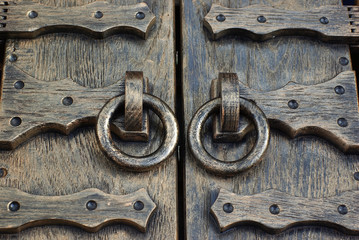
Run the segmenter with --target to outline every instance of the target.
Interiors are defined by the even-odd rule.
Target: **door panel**
[[[112,224],[95,233],[89,233],[76,227],[59,225],[35,227],[13,234],[1,234],[0,239],[18,238],[23,239],[159,239],[177,239],[177,166],[176,155],[172,156],[161,164],[141,173],[124,170],[103,153],[96,138],[95,123],[89,126],[80,127],[68,135],[47,131],[30,138],[13,150],[2,150],[0,156],[0,167],[7,169],[7,175],[0,179],[0,186],[15,188],[34,195],[57,196],[73,194],[89,188],[96,188],[108,194],[119,195],[131,194],[144,187],[157,207],[144,234],[135,228],[122,223]],[[13,65],[25,75],[44,83],[66,79],[70,79],[77,84],[86,88],[99,89],[115,84],[123,84],[126,71],[142,71],[145,78],[148,78],[148,92],[164,101],[174,110],[175,104],[175,58],[173,21],[174,17],[174,1],[146,1],[149,7],[156,17],[156,21],[146,40],[134,35],[122,33],[103,39],[94,39],[86,35],[73,33],[58,33],[45,35],[34,39],[10,39],[6,40],[5,70],[3,78],[11,77],[12,73],[8,66]],[[149,143],[133,142],[125,142],[114,136],[118,148],[129,154],[141,156],[154,152],[161,144],[164,130],[158,118],[151,110],[149,114],[150,138]],[[70,12],[72,6],[84,5],[92,1],[45,1],[39,2],[49,6],[67,8]],[[142,2],[134,0],[110,2],[120,6],[125,6]],[[8,60],[11,54],[18,55],[15,63]],[[74,96],[72,106],[76,105],[76,96]],[[34,93],[33,101],[39,100]],[[22,91],[26,91],[26,82]],[[26,118],[21,121],[26,124]]]
[[[185,189],[186,235],[188,239],[339,239],[351,239],[355,237],[329,227],[317,225],[309,225],[293,227],[275,235],[269,234],[267,230],[249,223],[235,227],[221,233],[216,221],[210,214],[210,210],[218,195],[221,188],[242,196],[252,195],[271,189],[275,189],[293,196],[311,199],[321,199],[338,195],[343,192],[351,190],[358,190],[358,184],[353,175],[359,169],[359,160],[357,155],[345,154],[327,140],[316,136],[303,136],[292,139],[281,131],[271,129],[269,146],[261,162],[248,170],[231,176],[216,175],[205,170],[194,157],[189,148],[188,138],[185,153]],[[325,43],[310,37],[283,36],[262,42],[257,42],[240,35],[230,35],[211,41],[211,34],[204,26],[204,18],[214,3],[230,8],[238,8],[256,4],[264,4],[275,8],[300,11],[326,5],[336,5],[341,4],[338,0],[314,1],[221,1],[202,0],[194,1],[184,0],[182,4],[183,78],[183,89],[184,123],[187,132],[191,120],[198,109],[210,99],[211,81],[218,78],[219,73],[237,73],[240,82],[253,89],[261,91],[268,91],[283,88],[289,81],[309,85],[326,82],[342,72],[351,70],[351,63],[343,66],[338,60],[343,57],[350,59],[349,45]],[[214,143],[212,137],[212,127],[210,119],[205,125],[202,138],[203,146],[213,156],[226,162],[241,158],[249,152],[256,140],[256,136],[253,132],[238,143]],[[253,207],[253,215],[258,208]]]

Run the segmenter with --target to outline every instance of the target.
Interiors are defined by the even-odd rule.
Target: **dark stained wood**
[[[359,234],[359,225],[356,220],[359,210],[357,200],[359,196],[359,191],[351,191],[345,192],[337,196],[320,199],[311,199],[292,196],[280,191],[274,189],[253,195],[244,196],[235,194],[221,188],[218,197],[211,208],[211,212],[217,221],[222,232],[240,224],[255,224],[260,226],[266,231],[273,233],[279,233],[291,227],[301,225],[321,225],[335,228],[347,233]],[[228,203],[230,207],[223,206]]]
[[[132,33],[146,39],[148,35],[148,32],[155,23],[155,17],[148,7],[147,3],[139,3],[135,5],[121,6],[105,1],[98,1],[85,4],[81,6],[65,7],[59,7],[47,6],[40,3],[21,1],[1,1],[2,5],[0,7],[2,17],[0,21],[0,37],[11,38],[34,38],[47,33],[68,32],[74,32],[86,34],[93,37],[102,38],[118,33],[123,32]],[[136,19],[136,13],[141,13],[145,14],[144,18]]]
[[[88,189],[71,195],[59,196],[41,196],[28,194],[17,189],[11,188],[0,188],[1,192],[0,200],[1,208],[0,231],[11,233],[21,231],[29,227],[53,224],[64,224],[79,227],[87,231],[92,232],[98,231],[105,226],[111,223],[124,223],[132,226],[145,233],[149,221],[156,208],[156,206],[149,196],[145,189],[141,189],[133,193],[125,195],[113,195],[107,194],[97,189]],[[11,211],[9,206],[15,202],[19,207],[17,211]],[[134,206],[136,202],[144,204],[142,210]],[[92,204],[88,210],[87,205],[89,201],[95,202],[96,206],[92,208]]]
[[[125,224],[111,224],[95,233],[88,233],[78,228],[60,225],[36,227],[28,229],[16,234],[1,234],[0,239],[59,239],[155,239],[159,236],[163,239],[176,239],[178,234],[177,205],[177,159],[175,154],[156,168],[139,174],[123,170],[103,153],[97,141],[95,127],[77,128],[67,136],[52,132],[46,132],[31,138],[11,151],[0,151],[0,167],[8,169],[6,177],[0,179],[0,186],[17,188],[30,194],[49,196],[69,195],[90,188],[96,188],[107,194],[120,195],[130,194],[142,188],[146,189],[157,208],[149,222],[146,233],[140,232],[134,228]],[[89,88],[100,89],[120,82],[124,82],[126,71],[143,71],[143,75],[149,79],[149,93],[159,98],[174,110],[175,88],[175,59],[173,22],[174,16],[174,1],[162,1],[152,0],[146,2],[157,19],[146,40],[129,34],[121,34],[102,39],[94,39],[82,34],[62,33],[45,35],[35,39],[7,40],[5,58],[15,53],[18,57],[17,65],[25,75],[29,75],[44,83],[70,79],[77,84]],[[139,156],[145,156],[155,151],[161,144],[163,129],[162,125],[154,113],[149,112],[150,137],[148,142],[124,142],[113,136],[117,146],[128,154]],[[86,4],[94,0],[38,0],[41,4],[60,7],[78,6]],[[137,5],[138,0],[126,0],[124,1],[111,1],[119,6]],[[122,124],[124,115],[119,115]]]
[[[359,40],[359,34],[356,20],[359,15],[359,8],[356,6],[335,6],[331,5],[303,11],[297,11],[282,9],[277,9],[269,6],[256,4],[240,8],[227,8],[215,3],[211,5],[211,9],[204,19],[204,24],[208,30],[212,33],[212,37],[216,39],[229,34],[238,33],[260,41],[271,39],[280,36],[292,35],[297,36],[311,36],[324,41],[347,43],[357,43]]]
[[[184,0],[181,5],[183,52],[183,86],[184,126],[188,129],[190,121],[198,109],[210,99],[209,93],[212,80],[218,78],[219,72],[237,73],[239,79],[252,90],[267,92],[282,88],[290,81],[305,85],[319,84],[332,79],[342,72],[351,70],[349,47],[345,45],[323,43],[315,38],[301,37],[280,37],[259,43],[236,35],[223,37],[215,41],[211,41],[211,33],[203,26],[204,18],[211,9],[212,4],[219,4],[230,9],[246,7],[251,4],[265,4],[273,8],[295,11],[306,11],[326,5],[337,5],[341,2],[337,0],[289,0],[285,1],[277,0],[264,1],[260,0],[251,1],[241,0]],[[185,170],[186,216],[186,239],[239,239],[243,240],[262,239],[357,239],[357,236],[351,236],[329,227],[315,226],[305,226],[293,227],[279,234],[269,234],[252,224],[236,227],[222,233],[210,213],[210,208],[217,197],[219,189],[224,188],[232,192],[243,196],[256,194],[271,189],[276,189],[290,195],[304,198],[319,199],[335,196],[346,191],[355,191],[359,189],[359,182],[354,179],[354,172],[359,171],[359,156],[345,154],[335,146],[323,138],[312,136],[303,136],[292,139],[279,131],[271,129],[270,142],[263,160],[257,165],[247,171],[228,177],[215,175],[206,171],[192,155],[187,145],[184,157]],[[255,132],[249,134],[239,143],[214,143],[212,139],[212,127],[210,119],[203,129],[202,142],[207,151],[216,158],[227,162],[244,157],[252,148],[256,140]],[[341,57],[349,58],[349,64],[343,66],[338,62]],[[328,102],[334,101],[335,95]]]

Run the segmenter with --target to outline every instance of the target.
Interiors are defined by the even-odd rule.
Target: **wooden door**
[[[304,97],[315,105],[317,91],[314,84],[325,83],[341,74],[352,69],[349,46],[345,44],[327,43],[314,36],[280,36],[264,41],[258,42],[245,30],[213,40],[212,32],[205,24],[205,17],[216,4],[226,8],[222,17],[218,15],[213,21],[226,23],[225,15],[237,9],[257,4],[263,4],[274,9],[297,11],[311,10],[326,5],[340,6],[342,2],[337,0],[281,1],[240,1],[184,0],[181,5],[182,31],[182,51],[184,126],[188,131],[184,162],[185,174],[185,222],[187,239],[355,239],[354,232],[342,226],[347,222],[355,221],[356,205],[335,204],[331,207],[325,204],[326,199],[334,198],[346,193],[353,197],[353,191],[358,190],[358,155],[345,153],[327,137],[316,136],[312,134],[291,138],[287,131],[274,129],[275,122],[270,122],[270,142],[261,162],[237,173],[227,174],[225,170],[214,172],[215,167],[207,164],[207,170],[192,153],[198,139],[190,139],[194,134],[190,131],[200,126],[191,126],[191,120],[202,106],[211,99],[211,86],[213,79],[231,79],[234,75],[224,75],[230,73],[237,74],[240,84],[239,94],[247,94],[249,90],[243,91],[243,86],[263,94],[283,88],[291,81],[314,90]],[[214,157],[227,163],[241,158],[249,153],[256,141],[256,134],[252,132],[239,142],[215,143],[212,137],[213,131],[211,122],[219,112],[219,108],[202,128],[202,148]],[[355,100],[353,105],[348,104],[340,114],[346,115],[351,110],[354,117],[359,109]],[[288,98],[284,107],[301,110],[302,102],[293,103]],[[319,103],[313,115],[314,123],[325,109]],[[327,98],[327,103],[334,105],[336,94],[333,85],[331,96]],[[271,12],[262,12],[252,7],[257,16],[271,16]],[[265,19],[248,19],[248,23],[264,23]],[[352,95],[356,98],[355,80],[352,76]],[[201,111],[197,116],[197,120],[209,112]],[[219,217],[225,222],[220,230],[218,222]],[[312,221],[319,216],[326,215],[326,219]],[[287,224],[287,219],[294,219],[295,224]],[[268,106],[276,97],[267,99]],[[226,87],[223,93],[232,94]],[[222,201],[222,205],[214,205],[217,201]],[[298,17],[293,12],[291,20]],[[338,125],[346,125],[338,119]],[[327,223],[330,219],[332,224]]]
[[[1,234],[0,239],[177,239],[177,160],[176,153],[160,164],[141,172],[123,169],[102,151],[96,136],[96,117],[98,113],[83,117],[83,121],[75,118],[73,128],[64,129],[53,123],[61,120],[71,114],[83,114],[99,101],[99,93],[113,95],[107,99],[105,103],[113,97],[124,94],[124,83],[127,72],[142,72],[144,79],[148,79],[147,92],[164,102],[174,111],[175,97],[174,1],[151,1],[145,3],[155,19],[148,31],[147,37],[136,32],[121,31],[100,36],[89,34],[81,28],[72,29],[70,33],[49,33],[30,39],[9,38],[5,41],[2,93],[2,114],[11,107],[14,118],[4,120],[2,131],[13,131],[18,126],[25,126],[41,114],[46,122],[30,134],[17,133],[22,139],[13,146],[8,145],[0,153],[0,163],[1,173],[0,184],[2,188],[22,190],[20,195],[12,194],[2,195],[2,215],[10,213],[26,220],[23,224],[14,225],[11,219],[7,221],[11,232]],[[71,201],[75,194],[85,190],[92,196],[102,196],[108,194],[115,199],[140,191],[150,198],[157,207],[148,220],[147,229],[142,229],[126,218],[119,221],[109,213],[100,221],[93,215],[88,215],[96,206],[91,203]],[[130,155],[141,156],[148,155],[160,147],[165,130],[156,114],[150,111],[148,116],[150,132],[149,142],[129,142],[113,136],[118,148]],[[41,19],[45,13],[35,7],[48,7],[57,14],[61,10],[77,19],[75,13],[80,6],[89,6],[93,1],[42,0],[33,2],[34,9],[27,9],[38,13],[27,12],[25,25]],[[95,18],[109,21],[106,14],[113,9],[125,7],[126,11],[113,15],[129,14],[135,20],[136,10],[132,8],[143,1],[127,0],[125,1],[107,1],[111,5],[107,10],[92,9],[94,15],[89,15],[89,23]],[[1,9],[10,9],[2,13],[7,16],[9,28],[14,8],[13,2],[2,4]],[[97,202],[97,208],[92,213],[110,206],[111,201],[105,198],[104,202]],[[48,197],[64,196],[51,208]],[[77,212],[78,222],[60,220]],[[16,96],[20,98],[28,95],[28,101],[15,100],[9,103],[6,98]],[[34,195],[31,203],[26,201],[23,192]],[[121,206],[132,208],[133,199]],[[37,213],[42,212],[42,216],[26,213],[27,210]],[[9,206],[9,202],[17,202],[20,208],[17,212],[16,204]],[[140,15],[138,22],[148,16]],[[89,223],[87,227],[82,225],[84,221]],[[36,106],[31,110],[25,109],[30,106]],[[22,6],[20,1],[16,1],[18,7]],[[42,110],[41,106],[47,109],[47,114]],[[78,95],[71,90],[78,90]]]

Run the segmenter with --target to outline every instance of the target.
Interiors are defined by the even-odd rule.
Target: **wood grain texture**
[[[93,125],[94,127],[99,112],[109,99],[124,93],[124,81],[119,80],[118,82],[103,88],[92,88],[81,86],[70,79],[65,79],[58,81],[50,81],[48,82],[40,81],[24,73],[16,64],[6,65],[5,72],[6,75],[3,81],[3,87],[1,97],[0,124],[0,143],[2,149],[13,149],[23,142],[37,134],[49,131],[56,131],[67,135],[76,128],[86,125]],[[128,138],[127,132],[120,127],[115,131],[121,138]],[[10,121],[15,117],[21,118],[21,123],[17,126],[13,126]],[[17,89],[16,87],[20,80],[23,84],[23,88]],[[72,98],[69,103],[64,102],[66,98]]]
[[[123,195],[145,188],[158,208],[149,223],[147,233],[142,233],[132,227],[121,224],[112,224],[95,233],[88,233],[80,229],[68,226],[48,226],[31,228],[16,234],[1,234],[0,239],[84,239],[177,239],[177,161],[174,155],[160,166],[150,171],[139,174],[126,171],[108,159],[98,145],[94,127],[85,127],[78,129],[66,136],[57,133],[49,132],[38,135],[21,144],[14,151],[0,151],[0,165],[8,170],[6,177],[0,179],[0,186],[17,188],[31,194],[50,196],[73,194],[88,188],[96,188],[108,194]],[[50,82],[68,78],[82,86],[93,88],[102,88],[124,80],[126,71],[142,71],[149,80],[149,92],[163,100],[174,110],[174,92],[175,80],[174,65],[175,61],[173,20],[174,8],[174,1],[163,2],[150,0],[146,2],[157,20],[146,41],[126,33],[99,40],[78,34],[63,33],[46,35],[32,40],[7,40],[6,58],[14,52],[18,57],[17,63],[23,72],[43,82]],[[150,129],[150,138],[148,143],[136,142],[121,142],[113,135],[115,143],[126,153],[141,156],[154,152],[161,143],[163,128],[161,123],[151,111],[149,115]],[[91,0],[40,0],[36,2],[52,6],[69,6],[86,4]],[[121,6],[131,5],[141,2],[136,0],[115,1],[111,3]]]
[[[21,231],[29,227],[46,225],[51,224],[64,224],[79,227],[87,231],[92,232],[98,231],[105,226],[111,223],[124,223],[133,226],[139,230],[145,232],[149,221],[156,207],[145,189],[141,189],[133,193],[125,195],[114,195],[106,194],[97,189],[87,189],[75,194],[62,196],[41,196],[28,194],[17,189],[11,188],[0,188],[2,194],[0,198],[0,203],[2,206],[0,224],[0,231],[11,233]],[[10,205],[15,202],[20,207],[15,211],[10,210]],[[95,202],[96,206],[90,204],[90,209],[87,207],[88,201]],[[143,203],[143,208],[135,207],[135,203],[140,204],[139,202]]]
[[[257,105],[263,111],[270,122],[272,128],[280,129],[292,138],[302,135],[316,135],[324,138],[337,146],[341,151],[345,152],[358,153],[359,149],[359,116],[357,86],[356,82],[355,72],[351,71],[347,71],[341,73],[332,79],[324,83],[309,85],[296,84],[295,82],[290,82],[282,88],[266,92],[254,90],[240,82],[241,97],[254,101]],[[346,119],[347,125],[338,125],[339,119]],[[290,105],[291,100],[298,105]],[[341,93],[339,88],[343,89]]]
[[[337,196],[320,199],[311,199],[292,196],[283,192],[273,189],[253,195],[245,196],[232,193],[224,189],[221,189],[217,199],[211,208],[211,212],[219,225],[221,232],[225,231],[237,225],[244,224],[254,224],[258,225],[268,232],[279,233],[291,227],[301,225],[321,225],[335,228],[348,233],[358,234],[359,226],[357,221],[358,207],[357,200],[359,196],[359,191],[351,191],[345,192]],[[230,208],[226,209],[224,204],[229,204]]]
[[[103,38],[123,32],[132,33],[146,39],[148,35],[148,32],[155,23],[155,17],[148,7],[147,3],[139,3],[135,5],[121,6],[105,1],[97,1],[80,6],[74,6],[70,8],[47,6],[40,3],[21,1],[1,1],[0,37],[5,38],[34,38],[47,33],[66,32],[72,32],[86,34],[92,37],[99,38]],[[136,18],[136,13],[144,13],[143,18]]]
[[[313,0],[248,0],[185,0],[182,4],[183,74],[184,116],[186,129],[194,114],[202,105],[210,99],[209,93],[212,79],[218,78],[219,72],[234,72],[250,88],[260,91],[271,91],[281,88],[291,81],[306,85],[323,83],[335,77],[342,72],[351,70],[351,64],[343,66],[338,62],[341,57],[350,59],[348,45],[327,44],[313,38],[303,37],[280,37],[260,43],[234,36],[226,36],[216,41],[211,41],[211,35],[203,25],[204,18],[214,3],[230,8],[239,8],[255,4],[264,4],[279,9],[300,11],[309,10],[323,5],[338,5],[342,1],[334,0],[317,1]],[[271,139],[263,161],[249,170],[231,177],[216,176],[207,172],[195,161],[187,146],[185,155],[186,227],[187,239],[293,239],[358,239],[358,236],[349,236],[332,228],[317,226],[301,226],[291,228],[279,234],[271,235],[252,225],[240,226],[221,233],[210,214],[210,208],[218,195],[218,189],[224,188],[237,194],[250,195],[274,188],[294,196],[309,198],[323,198],[337,195],[344,191],[359,190],[359,182],[354,179],[353,174],[359,170],[359,160],[357,155],[346,155],[326,140],[313,136],[306,136],[290,139],[279,131],[271,130]],[[202,141],[207,151],[217,158],[226,161],[232,161],[249,152],[255,141],[255,134],[251,133],[239,143],[214,143],[212,139],[212,126],[209,120],[203,131]]]
[[[214,39],[230,34],[238,33],[259,41],[266,40],[280,36],[311,36],[319,39],[323,41],[345,43],[355,43],[359,41],[359,34],[356,20],[359,8],[356,6],[348,6],[330,5],[303,11],[298,11],[279,9],[264,5],[252,5],[241,8],[227,8],[217,4],[212,4],[211,9],[205,17],[204,22],[204,26],[211,32]],[[217,16],[223,17],[218,19]]]

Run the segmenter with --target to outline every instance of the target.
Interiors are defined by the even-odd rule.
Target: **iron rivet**
[[[220,22],[224,22],[226,19],[226,17],[222,14],[220,14],[216,16],[216,20]]]
[[[266,18],[263,16],[259,16],[258,18],[257,16],[257,21],[261,23],[265,23],[266,22]]]
[[[19,126],[22,122],[21,118],[17,117],[13,117],[10,121],[10,124],[13,126]]]
[[[339,60],[339,63],[344,66],[348,65],[349,64],[349,60],[345,57],[341,57]]]
[[[66,97],[62,99],[62,104],[66,106],[69,106],[73,104],[73,100],[72,97]]]
[[[345,93],[345,90],[343,86],[342,86],[339,85],[335,87],[335,91],[337,95],[338,94],[341,95]]]
[[[137,17],[135,18],[141,20],[145,18],[145,13],[141,12],[137,12],[135,16]]]
[[[91,211],[96,209],[97,207],[97,203],[95,201],[91,200],[86,203],[86,208]]]
[[[9,210],[13,212],[15,212],[19,210],[20,209],[20,205],[19,202],[15,201],[11,202],[10,203],[8,206]]]
[[[13,62],[17,61],[17,55],[13,54],[11,54],[9,58],[10,63],[11,62]]]
[[[144,203],[141,201],[136,201],[133,206],[135,210],[139,211],[143,209],[144,207]]]
[[[38,18],[38,13],[35,11],[31,11],[28,13],[28,17],[32,19],[36,18],[37,16]]]
[[[274,204],[270,206],[269,210],[271,213],[276,215],[280,213],[280,209],[278,205]]]
[[[14,86],[16,89],[20,89],[24,88],[24,82],[20,80],[20,81],[15,82]]]
[[[99,19],[103,17],[103,13],[101,11],[97,11],[96,13],[95,11],[94,17],[98,19]]]
[[[0,178],[2,178],[6,176],[7,174],[7,170],[4,168],[0,168]]]
[[[292,109],[297,109],[299,106],[298,102],[295,100],[290,100],[288,103],[288,107]]]
[[[231,203],[227,203],[223,205],[223,211],[227,213],[232,213],[234,209],[233,205]]]
[[[320,20],[321,23],[324,24],[328,24],[329,23],[329,19],[326,17],[321,17]]]
[[[355,172],[354,175],[354,179],[357,181],[359,181],[359,172]]]
[[[345,205],[342,205],[338,206],[338,212],[343,215],[347,214],[348,213],[348,209]]]
[[[339,126],[343,127],[347,127],[348,125],[348,121],[344,118],[339,118],[337,122]]]

